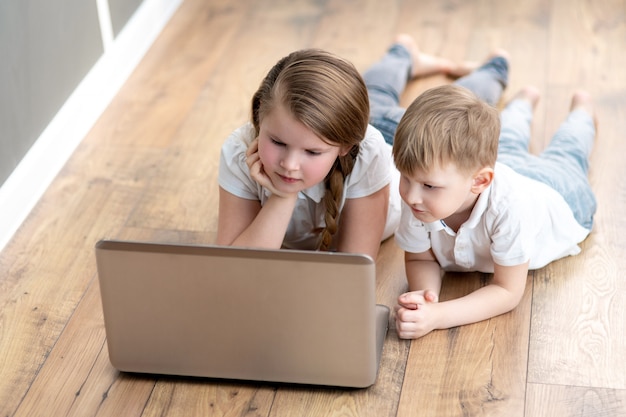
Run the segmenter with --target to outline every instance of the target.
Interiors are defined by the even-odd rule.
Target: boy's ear
[[[476,194],[480,194],[483,191],[492,183],[494,175],[494,169],[490,167],[483,167],[475,173],[473,177],[473,181],[471,191]]]

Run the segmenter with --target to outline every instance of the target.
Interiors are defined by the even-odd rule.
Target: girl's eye
[[[271,143],[275,145],[276,146],[282,147],[286,147],[287,145],[284,143],[276,139],[272,138],[270,138]],[[313,156],[316,156],[321,154],[321,152],[316,150],[305,150],[306,153]]]
[[[424,184],[424,187],[428,189],[435,189],[438,187],[434,186],[428,184]]]

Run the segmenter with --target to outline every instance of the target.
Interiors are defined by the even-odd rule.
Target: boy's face
[[[462,213],[471,210],[477,198],[474,187],[475,180],[473,175],[460,172],[454,163],[448,163],[441,166],[436,166],[428,172],[417,171],[410,175],[402,174],[399,188],[402,199],[411,209],[414,216],[419,220],[426,223],[443,220],[453,215]]]

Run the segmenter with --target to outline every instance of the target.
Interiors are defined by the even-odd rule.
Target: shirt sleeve
[[[490,229],[491,242],[490,251],[494,263],[504,266],[512,266],[524,263],[530,259],[535,238],[535,230],[533,226],[538,220],[531,218],[533,211],[531,206],[532,201],[516,197],[514,193],[509,193],[505,201],[499,199],[498,204],[492,204],[486,215],[486,223]]]
[[[346,187],[345,194],[346,198],[358,198],[370,195],[378,191],[391,182],[392,176],[392,172],[395,168],[391,154],[391,146],[385,142],[381,133],[372,126],[368,126],[364,140],[361,142],[358,156],[352,171],[346,181]]]
[[[226,140],[223,145],[221,150],[218,177],[218,182],[221,187],[228,192],[238,197],[246,199],[255,200],[260,198],[259,191],[259,185],[251,177],[246,161],[246,152],[249,145],[254,138],[254,131],[251,124],[246,124],[233,132]]]

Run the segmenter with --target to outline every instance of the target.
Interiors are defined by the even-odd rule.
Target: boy
[[[398,125],[393,146],[394,161],[401,174],[400,193],[403,201],[401,222],[396,234],[396,241],[405,252],[405,262],[409,291],[399,297],[396,309],[396,327],[400,338],[418,338],[435,329],[443,329],[480,321],[513,310],[523,295],[529,269],[538,269],[557,259],[580,252],[578,245],[590,233],[596,202],[587,179],[588,161],[595,135],[595,125],[591,100],[587,93],[579,92],[574,95],[570,114],[553,138],[547,149],[539,157],[528,153],[532,112],[539,98],[537,89],[526,87],[513,99],[499,117],[496,109],[482,101],[462,86],[447,85],[426,91],[411,104]],[[441,269],[449,271],[478,271],[494,274],[489,284],[463,297],[439,303],[438,299],[441,286]]]

